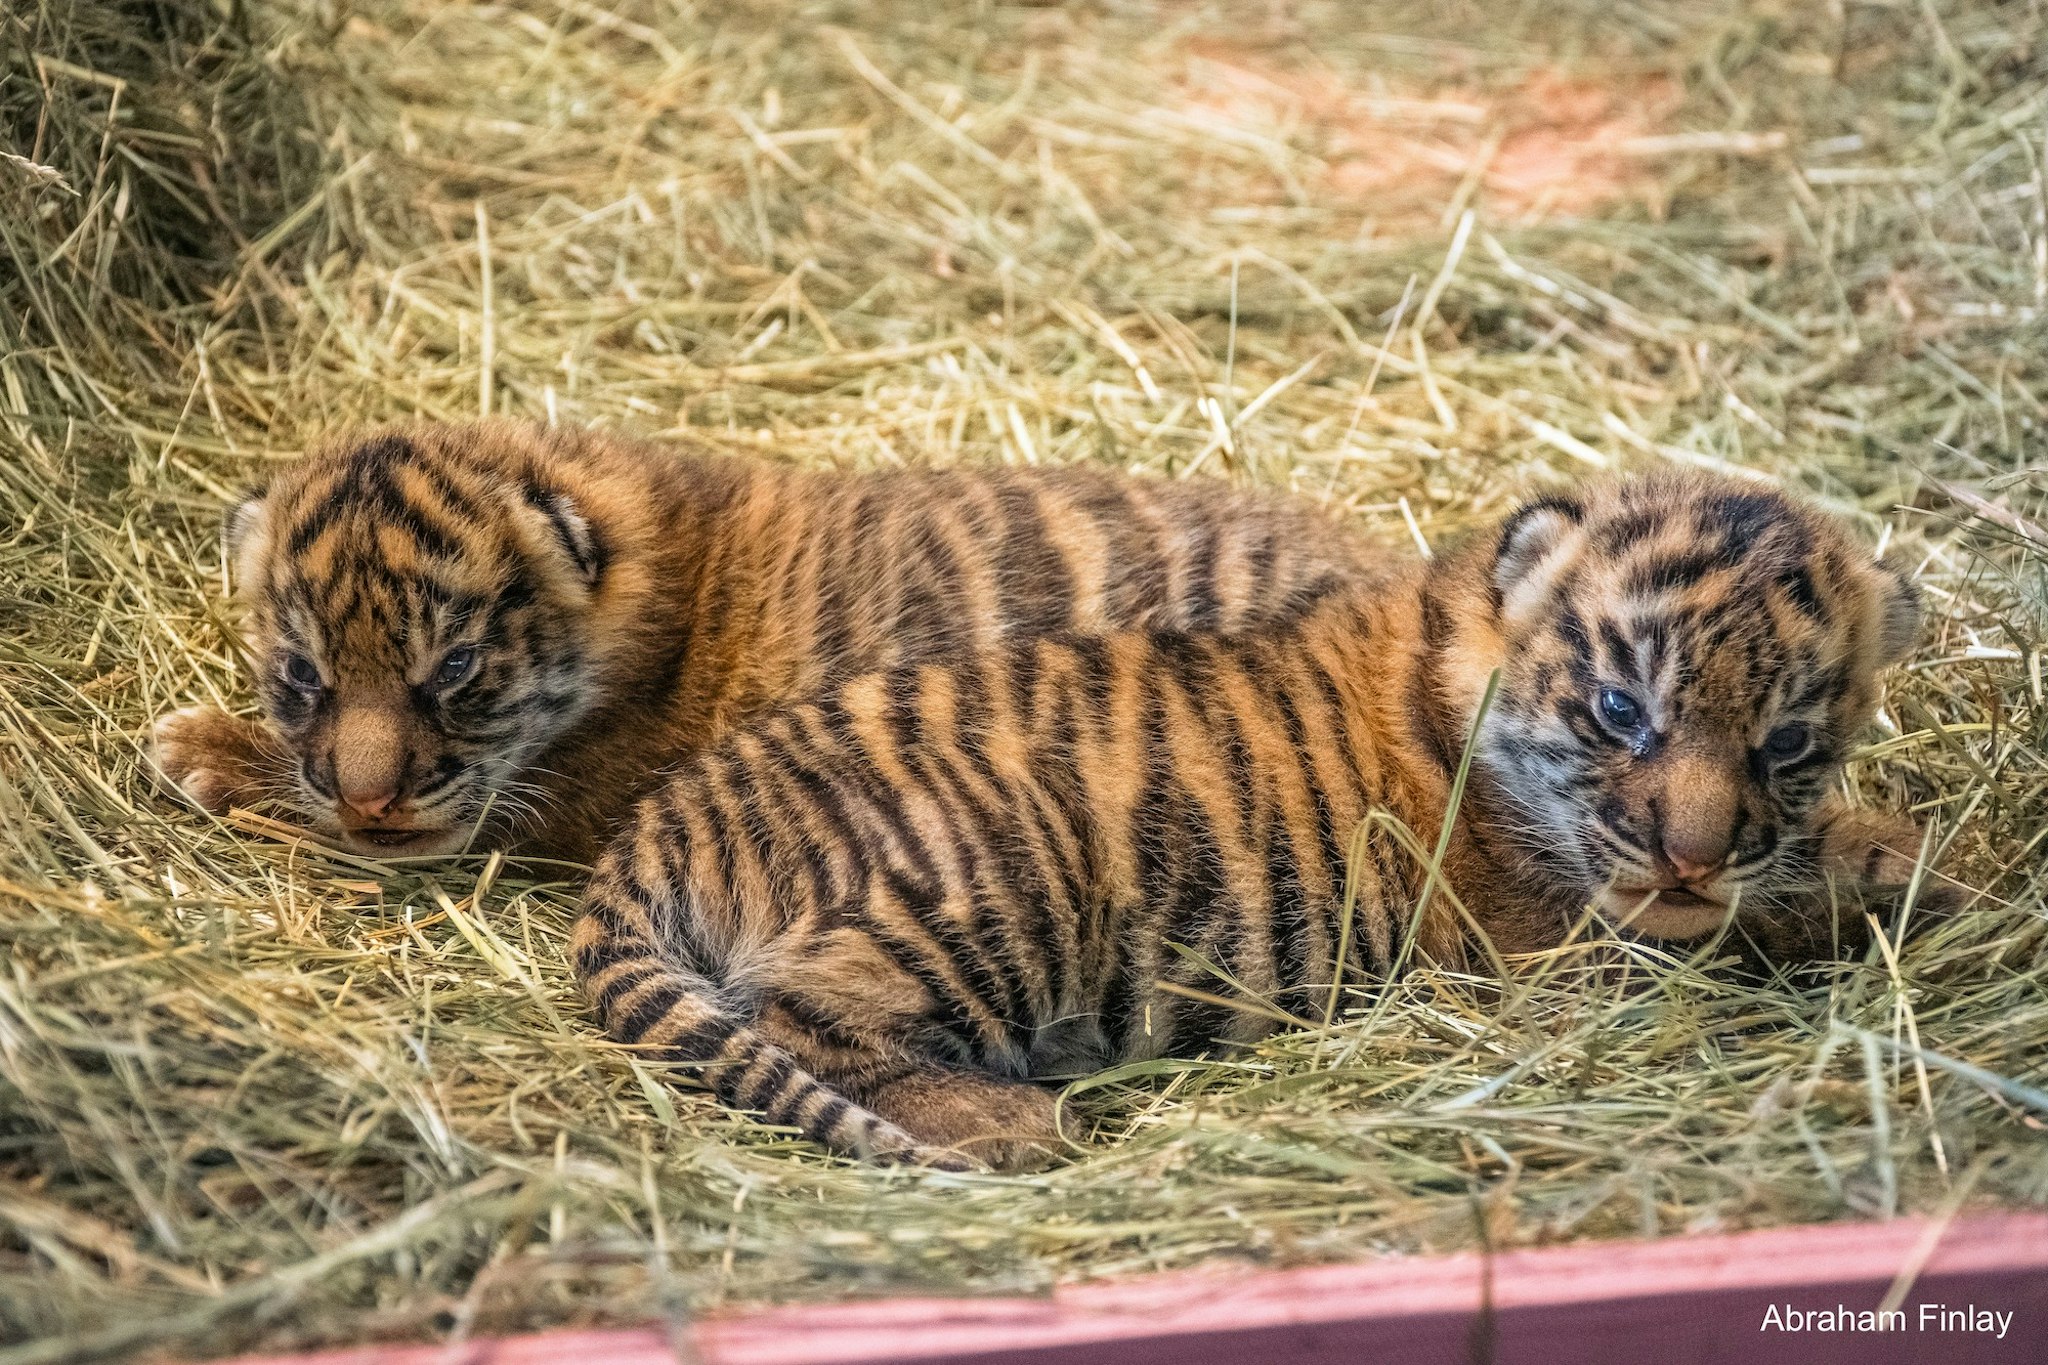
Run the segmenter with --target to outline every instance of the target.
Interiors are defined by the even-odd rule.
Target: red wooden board
[[[1472,1253],[1276,1271],[1223,1268],[1067,1287],[1039,1299],[909,1299],[780,1308],[716,1316],[678,1327],[674,1339],[659,1328],[566,1332],[429,1347],[373,1347],[242,1365],[656,1365],[679,1360],[711,1365],[833,1365],[906,1361],[907,1365],[1176,1365],[1388,1361],[1468,1364],[1709,1365],[1772,1361],[1849,1365],[2048,1361],[2048,1214],[2011,1212],[1935,1223],[1915,1219],[1511,1251],[1489,1258]],[[1898,1318],[1842,1325],[1818,1314],[1875,1312],[1891,1294]]]

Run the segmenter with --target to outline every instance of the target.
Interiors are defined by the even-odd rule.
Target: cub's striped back
[[[1471,946],[1448,892],[1415,918],[1424,870],[1378,810],[1433,847],[1445,822],[1453,773],[1492,676],[1501,677],[1444,860],[1445,881],[1500,951],[1553,947],[1594,904],[1628,932],[1688,940],[1737,919],[1779,944],[1827,940],[1825,873],[1902,884],[1918,842],[1907,822],[1846,811],[1820,793],[1873,704],[1876,672],[1911,644],[1912,590],[1827,518],[1791,500],[1714,481],[1657,478],[1537,503],[1459,554],[1320,606],[1295,627],[1233,640],[1164,632],[1013,642],[930,665],[864,675],[733,732],[649,798],[600,864],[574,939],[575,967],[613,1037],[704,1071],[722,1098],[849,1153],[1017,1165],[1058,1149],[1051,1098],[1031,1078],[1245,1041],[1271,1028],[1275,1009],[1315,1013],[1336,979],[1385,973],[1409,931],[1424,957],[1457,961]]]
[[[844,474],[801,470],[575,430],[498,423],[425,424],[339,438],[286,469],[235,515],[232,532],[248,650],[267,722],[259,726],[210,709],[176,713],[159,724],[158,763],[210,809],[277,799],[352,848],[413,853],[448,851],[475,837],[517,836],[529,850],[587,858],[658,770],[775,703],[814,692],[863,669],[929,659],[1012,636],[1121,627],[1236,632],[1285,621],[1358,576],[1359,547],[1308,506],[1199,480],[1157,481],[1072,469]]]

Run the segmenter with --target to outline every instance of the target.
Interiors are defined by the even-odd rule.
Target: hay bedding
[[[2048,290],[2048,54],[2030,4],[1466,7],[1240,6],[1102,1],[1068,8],[527,0],[496,6],[23,0],[0,12],[0,1281],[0,1364],[428,1336],[692,1311],[728,1301],[924,1289],[1009,1290],[1229,1256],[1269,1262],[2048,1202],[2048,975],[2040,869],[2048,770],[2039,641],[2048,620],[2048,480],[2039,466]],[[221,827],[150,797],[136,751],[152,714],[235,692],[214,527],[231,489],[340,421],[483,410],[682,433],[739,451],[834,464],[1086,460],[1309,490],[1405,550],[1495,514],[1518,489],[1671,458],[1756,470],[1851,510],[1921,564],[1934,622],[1851,779],[1866,797],[1923,811],[1978,900],[1965,920],[1835,972],[1748,984],[1650,949],[1561,952],[1498,1004],[1480,984],[1427,973],[1235,1060],[1151,1065],[1088,1082],[1101,1145],[1059,1171],[1013,1180],[848,1167],[675,1089],[589,1032],[562,964],[574,872],[491,861],[379,868],[253,826]]]

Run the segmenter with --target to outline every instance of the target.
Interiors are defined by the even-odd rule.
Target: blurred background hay
[[[466,7],[419,0],[24,0],[0,12],[0,1150],[0,1365],[166,1351],[181,1355],[679,1314],[748,1300],[922,1290],[1011,1290],[1226,1257],[1264,1263],[2048,1203],[2048,977],[2041,874],[2048,768],[2040,642],[2048,621],[2048,360],[2048,52],[2035,4],[1565,3],[1542,6],[1106,0],[1060,6],[529,0]],[[1751,471],[1831,501],[1921,570],[1931,628],[1850,778],[1863,799],[1918,809],[1977,898],[1962,920],[1841,969],[1758,983],[1643,949],[1618,970],[1560,953],[1501,1006],[1480,984],[1428,973],[1238,1059],[1165,1064],[1095,1079],[1075,1100],[1088,1154],[1028,1179],[932,1176],[849,1167],[673,1088],[591,1035],[561,961],[575,891],[492,862],[392,873],[209,821],[153,797],[137,749],[156,712],[239,693],[220,607],[219,511],[234,489],[338,422],[484,411],[690,436],[749,456],[849,465],[1080,461],[1307,491],[1403,549],[1451,538],[1528,488],[1671,460]]]

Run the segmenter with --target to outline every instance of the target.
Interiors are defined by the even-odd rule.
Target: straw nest
[[[0,11],[0,1126],[0,1365],[167,1350],[181,1354],[683,1314],[750,1299],[922,1290],[1015,1290],[1231,1256],[1265,1263],[2048,1202],[2048,980],[2040,842],[2048,819],[2048,719],[2039,649],[2048,614],[2048,474],[2037,464],[2048,397],[2048,48],[2030,3],[1465,6],[1099,0],[1066,8],[580,0],[166,5],[28,0]],[[1759,982],[1651,949],[1559,952],[1510,989],[1427,972],[1239,1057],[1132,1068],[1076,1087],[1087,1152],[1033,1178],[946,1176],[849,1166],[672,1087],[593,1035],[563,967],[575,888],[493,861],[390,873],[257,828],[220,826],[154,797],[138,755],[149,718],[177,703],[238,697],[216,526],[234,488],[338,422],[485,410],[692,435],[751,457],[853,465],[1079,461],[1309,490],[1403,548],[1452,536],[1531,487],[1672,459],[1749,470],[1828,500],[1918,565],[1933,620],[1849,778],[1863,799],[1917,809],[1975,902],[1962,919],[1835,969]]]

